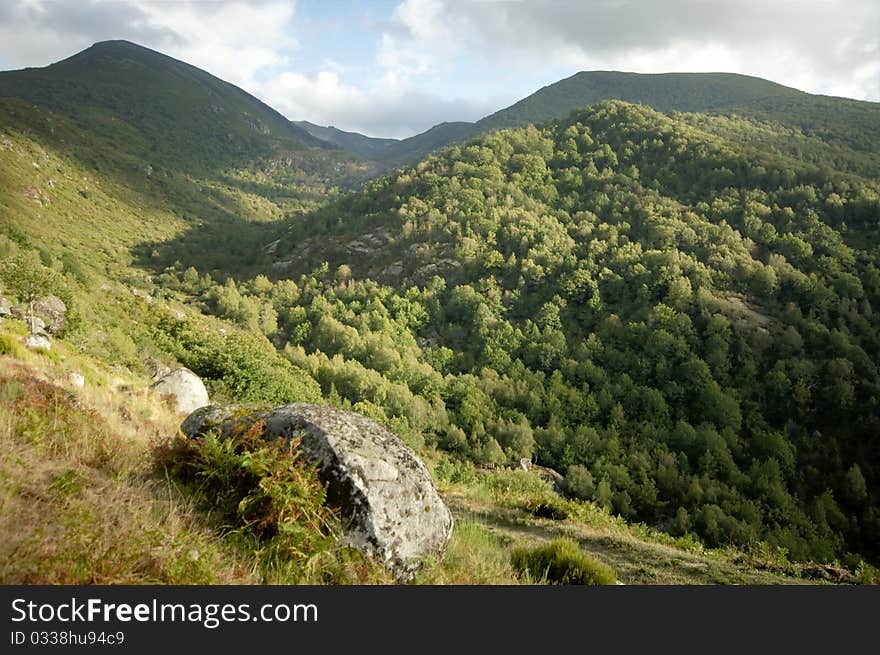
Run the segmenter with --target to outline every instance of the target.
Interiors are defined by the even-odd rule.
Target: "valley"
[[[880,104],[809,94],[756,78],[724,74],[641,75],[600,71],[577,73],[474,123],[445,123],[408,139],[378,139],[287,118],[242,90],[185,63],[126,41],[102,42],[47,68],[0,72],[0,259],[33,267],[67,305],[69,321],[50,352],[28,352],[21,320],[0,321],[4,449],[3,521],[29,526],[23,541],[5,544],[3,582],[385,583],[385,572],[333,547],[306,562],[267,550],[241,531],[227,530],[185,489],[168,482],[150,461],[158,443],[176,434],[178,418],[148,393],[154,364],[188,367],[203,379],[213,402],[316,402],[353,410],[390,428],[425,461],[458,521],[446,559],[428,564],[416,582],[462,584],[536,582],[511,566],[511,550],[570,536],[627,584],[877,582],[880,531]],[[104,417],[103,455],[86,451],[81,408],[40,404],[42,384],[65,389],[68,374],[80,370],[88,382],[77,402]],[[87,527],[98,511],[92,494],[110,486],[119,497],[117,525],[96,537]],[[69,553],[40,536],[26,499],[33,496],[63,524]],[[119,556],[132,522],[152,517],[143,543]],[[558,472],[556,487],[521,469],[521,460]],[[47,444],[37,435],[61,416],[72,423]],[[96,563],[86,553],[97,540],[113,554]],[[21,303],[5,276],[0,295]],[[163,553],[144,565],[136,551]],[[118,461],[111,457],[116,439],[125,446]],[[189,563],[169,553],[198,551]],[[15,462],[40,470],[30,479]]]

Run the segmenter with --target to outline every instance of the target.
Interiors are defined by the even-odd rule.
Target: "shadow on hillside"
[[[133,147],[130,151],[105,135],[85,131],[69,120],[14,99],[4,98],[0,100],[0,120],[6,130],[22,134],[61,159],[74,163],[83,175],[82,181],[68,177],[61,169],[53,174],[65,193],[76,193],[76,189],[99,188],[110,197],[111,203],[90,202],[111,227],[85,233],[94,222],[85,213],[72,217],[81,222],[83,241],[96,251],[117,253],[117,262],[157,274],[176,262],[219,277],[248,275],[260,267],[270,267],[272,258],[264,253],[266,246],[279,237],[287,221],[269,220],[280,217],[279,204],[287,214],[304,212],[323,203],[326,196],[324,168],[334,164],[320,152],[273,153],[272,158],[291,162],[292,167],[279,173],[299,178],[295,184],[269,181],[265,183],[230,173],[229,164],[204,166],[154,158]],[[115,231],[112,217],[118,201],[124,215],[117,218]],[[269,165],[252,162],[241,166],[255,168]]]

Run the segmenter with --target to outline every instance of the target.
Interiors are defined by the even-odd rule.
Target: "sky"
[[[880,3],[876,0],[655,0],[221,0],[0,0],[0,70],[45,66],[103,40],[126,39],[191,63],[249,91],[293,120],[304,120],[370,135],[400,138],[418,133],[441,121],[476,120],[580,70],[617,70],[639,72],[734,72],[758,76],[806,91],[880,102]]]

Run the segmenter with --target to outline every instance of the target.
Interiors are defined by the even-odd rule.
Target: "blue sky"
[[[407,137],[442,121],[476,120],[578,70],[677,71],[727,71],[755,75],[812,92],[880,101],[880,4],[874,0],[731,0],[722,3],[699,0],[657,0],[649,3],[626,0],[375,0],[0,0],[0,69],[47,65],[105,39],[127,39],[187,61],[248,90],[289,117],[379,136]]]

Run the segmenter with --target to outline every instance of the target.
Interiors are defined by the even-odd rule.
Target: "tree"
[[[32,335],[36,332],[34,310],[34,304],[38,298],[50,293],[57,284],[57,274],[43,265],[38,254],[31,251],[21,252],[5,263],[1,269],[3,281],[10,291],[22,301],[27,304],[28,310],[27,314],[29,331]]]

